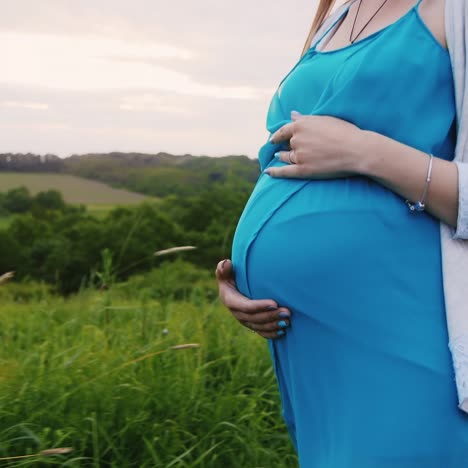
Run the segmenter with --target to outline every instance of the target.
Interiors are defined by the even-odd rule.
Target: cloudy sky
[[[316,0],[267,1],[262,0],[11,0],[2,2],[0,24],[0,152],[16,152],[53,153],[64,157],[75,153],[116,151],[167,152],[174,154],[188,153],[213,156],[244,154],[254,158],[266,138],[265,118],[269,102],[280,80],[298,60],[316,8]]]

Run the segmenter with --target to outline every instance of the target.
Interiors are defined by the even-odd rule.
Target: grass
[[[21,186],[27,187],[33,195],[46,190],[53,189],[61,192],[65,201],[72,204],[82,204],[96,206],[106,206],[136,204],[149,199],[149,197],[125,190],[115,189],[103,183],[98,182],[70,175],[50,173],[36,173],[0,172],[0,186],[2,192]]]
[[[9,225],[12,219],[12,217],[10,216],[0,216],[0,230],[8,228]]]
[[[51,456],[39,455],[28,458],[0,462],[1,466],[31,466],[175,468],[293,468],[298,464],[280,415],[279,397],[265,341],[239,325],[213,295],[207,294],[196,282],[177,300],[168,292],[156,292],[144,275],[140,280],[117,285],[103,291],[87,289],[68,299],[51,296],[41,285],[23,286],[13,283],[0,286],[1,349],[0,354],[0,458],[32,454],[52,448],[73,447],[72,453]],[[171,347],[187,343],[199,345],[176,350]],[[215,291],[214,281],[208,279],[208,290]]]

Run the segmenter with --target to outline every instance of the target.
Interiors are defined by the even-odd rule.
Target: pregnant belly
[[[414,329],[410,322],[431,318],[425,326],[428,338],[427,346],[419,348],[432,353],[430,339],[445,332],[445,312],[443,300],[439,233],[439,221],[426,213],[413,213],[409,211],[403,199],[384,187],[363,176],[335,179],[309,180],[275,179],[262,174],[237,225],[232,248],[232,258],[238,289],[250,298],[271,298],[292,309],[295,314],[302,314],[335,328],[340,326],[343,332],[368,330],[374,319],[375,338],[389,342],[390,346],[401,343],[401,335]],[[445,346],[445,334],[439,342]],[[408,336],[409,343],[414,337]]]

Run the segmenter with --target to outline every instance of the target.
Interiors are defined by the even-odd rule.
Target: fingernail
[[[287,327],[287,323],[283,320],[281,321],[279,321],[278,324],[279,327],[283,328]]]
[[[287,318],[289,317],[289,313],[285,311],[283,311],[279,313],[279,317],[282,318]]]
[[[268,175],[270,175],[269,169],[266,169],[262,172]]]
[[[280,157],[280,152],[279,151],[274,153],[274,157],[278,157],[276,158]]]
[[[279,330],[277,333],[278,336],[281,336],[285,334],[285,331],[283,330]]]
[[[265,309],[268,310],[276,310],[277,308],[277,306],[271,306],[273,305],[269,306]]]

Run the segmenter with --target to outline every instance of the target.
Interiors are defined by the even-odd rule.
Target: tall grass
[[[104,290],[85,289],[75,296],[67,299],[51,296],[42,287],[23,286],[39,293],[21,295],[21,287],[13,283],[0,285],[0,337],[0,458],[32,454],[30,458],[0,461],[0,466],[128,467],[285,468],[298,466],[281,416],[279,398],[265,341],[240,326],[218,302],[212,272],[206,272],[175,262],[144,276],[136,277],[124,284],[114,284]],[[61,454],[40,454],[41,450],[72,446],[73,452]]]

